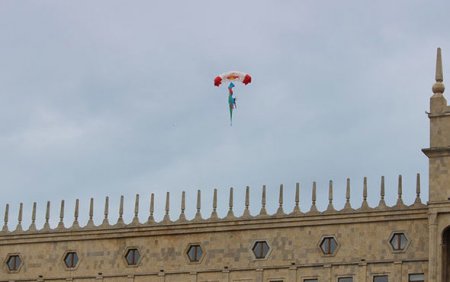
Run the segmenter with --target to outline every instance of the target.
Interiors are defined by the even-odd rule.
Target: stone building
[[[235,215],[233,211],[233,189],[230,190],[228,215],[219,219],[217,212],[217,190],[214,191],[212,215],[205,219],[201,213],[201,193],[197,194],[197,213],[192,220],[185,219],[185,196],[183,192],[179,219],[173,220],[169,217],[169,193],[166,201],[165,218],[160,222],[154,222],[154,196],[150,197],[150,214],[146,223],[138,222],[139,196],[136,196],[135,215],[131,223],[125,224],[123,218],[123,196],[120,203],[119,219],[110,225],[109,214],[109,199],[105,201],[104,222],[97,227],[93,220],[93,199],[90,204],[89,221],[85,227],[78,224],[79,202],[76,202],[73,225],[69,227],[64,226],[64,201],[61,202],[60,221],[55,229],[50,228],[50,203],[47,204],[45,224],[41,230],[36,229],[36,205],[33,206],[31,226],[24,228],[22,224],[23,208],[20,204],[17,224],[9,224],[9,206],[6,207],[3,229],[0,233],[0,281],[55,281],[95,282],[150,281],[181,282],[185,281],[212,282],[226,281],[303,282],[327,281],[332,282],[383,282],[387,281],[402,282],[416,281],[445,282],[450,281],[450,109],[445,99],[440,48],[437,50],[436,81],[430,101],[430,147],[422,150],[429,159],[429,203],[423,204],[420,198],[420,179],[418,174],[415,202],[409,205],[402,201],[402,177],[398,182],[398,198],[395,206],[387,206],[384,199],[384,179],[381,180],[380,199],[377,207],[370,207],[367,202],[367,184],[365,180],[361,207],[350,206],[350,182],[347,181],[346,205],[342,210],[336,210],[333,205],[333,187],[331,181],[329,189],[329,204],[326,210],[320,212],[316,206],[316,188],[314,183],[312,190],[312,203],[309,212],[301,212],[299,205],[300,186],[296,186],[295,205],[293,211],[285,211],[283,205],[283,186],[280,187],[279,208],[275,214],[268,214],[265,207],[266,193],[264,186],[262,192],[261,209],[258,215],[251,215],[249,211],[249,189],[246,190],[245,207],[243,215]]]

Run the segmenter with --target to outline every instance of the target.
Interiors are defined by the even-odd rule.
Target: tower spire
[[[443,83],[443,76],[442,61],[441,48],[437,49],[436,65],[435,78],[435,82],[432,88],[434,95],[437,95],[442,96],[445,90],[445,86]]]
[[[448,109],[446,100],[443,94],[445,90],[445,86],[443,82],[443,74],[442,61],[441,48],[438,48],[437,51],[436,61],[435,82],[432,87],[433,96],[431,97],[430,104],[430,110],[431,114],[438,114],[446,112]]]
[[[437,48],[436,68],[436,72],[435,76],[436,82],[443,82],[443,78],[442,63],[441,48]]]

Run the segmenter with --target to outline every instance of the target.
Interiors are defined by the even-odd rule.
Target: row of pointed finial
[[[396,205],[392,207],[388,207],[385,202],[385,186],[384,177],[381,177],[380,198],[379,205],[375,208],[369,207],[367,200],[367,178],[365,177],[363,183],[363,199],[361,207],[355,210],[351,207],[350,200],[350,179],[347,179],[346,186],[346,201],[344,207],[341,211],[337,211],[333,205],[333,182],[329,181],[329,202],[327,208],[323,213],[365,211],[376,210],[382,210],[392,208],[397,209],[410,207],[414,208],[419,207],[424,207],[421,201],[420,194],[420,175],[417,173],[416,186],[416,198],[412,206],[405,206],[402,197],[402,176],[400,175],[398,181],[398,196]],[[280,185],[278,207],[277,211],[273,217],[286,216],[315,215],[320,213],[316,206],[316,182],[313,182],[312,189],[312,204],[309,212],[303,214],[300,209],[300,184],[296,183],[295,196],[295,205],[292,212],[288,214],[285,213],[283,207],[283,185]],[[270,216],[267,212],[266,207],[266,187],[265,184],[262,188],[261,208],[259,214],[253,217],[250,213],[250,189],[247,185],[245,193],[245,204],[244,211],[241,217],[235,217],[233,210],[234,201],[233,198],[233,188],[230,188],[229,195],[229,209],[227,215],[223,220],[246,219]],[[122,227],[127,226],[123,220],[124,206],[124,196],[120,196],[119,215],[116,225],[110,225],[109,220],[109,197],[105,197],[104,218],[102,224],[97,227],[94,223],[94,199],[90,198],[89,217],[87,224],[82,228],[91,228]],[[197,191],[197,196],[196,213],[192,221],[196,222],[204,220],[221,220],[218,215],[217,210],[217,189],[214,189],[213,196],[212,212],[209,219],[203,219],[201,213],[201,191]],[[170,209],[170,192],[166,193],[165,214],[160,224],[188,222],[185,215],[185,193],[183,190],[181,200],[181,212],[178,220],[172,222],[169,215]],[[36,229],[36,211],[37,205],[33,202],[31,224],[26,232],[48,231],[52,230],[49,223],[50,217],[50,202],[47,202],[44,227],[40,230]],[[137,226],[141,225],[139,218],[139,195],[136,195],[134,212],[134,216],[131,222],[128,226]],[[150,205],[149,216],[146,224],[156,224],[154,216],[154,210],[155,204],[153,192],[150,197]],[[65,230],[64,222],[64,217],[65,201],[62,199],[60,209],[60,219],[55,231]],[[13,232],[25,232],[22,226],[23,212],[23,204],[20,202],[18,217],[18,224]],[[79,213],[79,201],[78,198],[75,202],[74,220],[71,229],[76,229],[81,228],[78,221]],[[9,216],[9,204],[7,204],[5,209],[4,224],[0,234],[4,234],[9,232],[8,226]]]

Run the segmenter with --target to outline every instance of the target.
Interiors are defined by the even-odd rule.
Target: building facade
[[[299,205],[300,186],[296,186],[295,206],[292,211],[284,211],[283,186],[280,187],[279,208],[275,214],[268,214],[266,210],[266,192],[263,186],[259,215],[251,215],[249,211],[249,187],[246,191],[245,208],[242,215],[234,214],[233,188],[230,190],[228,215],[220,219],[217,213],[217,190],[214,191],[212,214],[205,219],[201,212],[201,193],[197,194],[197,213],[192,220],[185,219],[185,196],[183,192],[179,219],[173,221],[169,216],[169,193],[166,199],[165,218],[157,223],[154,218],[154,196],[150,197],[150,214],[146,223],[138,222],[139,196],[136,196],[135,215],[131,223],[127,224],[123,222],[123,196],[121,200],[118,221],[111,225],[109,217],[109,198],[106,199],[103,224],[96,226],[93,220],[93,200],[91,199],[88,224],[81,227],[78,222],[79,205],[77,200],[72,227],[64,227],[64,201],[61,202],[60,221],[56,228],[50,228],[50,203],[47,204],[46,221],[42,229],[36,229],[36,208],[34,204],[31,225],[25,229],[22,225],[22,204],[20,207],[17,224],[9,224],[9,208],[7,204],[3,228],[0,232],[0,282],[12,281],[139,282],[143,281],[174,282],[192,281],[199,282],[318,282],[369,282],[407,282],[411,281],[448,282],[450,277],[450,107],[445,99],[440,48],[438,49],[436,69],[436,81],[430,101],[430,147],[422,150],[429,159],[429,203],[423,204],[420,198],[420,178],[418,174],[415,202],[410,205],[405,204],[402,199],[403,188],[401,175],[398,182],[398,198],[395,206],[387,206],[384,199],[384,178],[381,179],[380,198],[378,207],[370,207],[367,202],[367,183],[364,179],[363,201],[360,207],[351,207],[350,202],[350,182],[347,180],[346,203],[342,210],[336,210],[333,205],[333,187],[331,181],[329,189],[329,204],[326,210],[320,212],[316,206],[316,188],[313,184],[311,208],[308,212],[301,212]]]

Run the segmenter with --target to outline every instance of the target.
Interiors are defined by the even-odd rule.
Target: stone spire
[[[437,114],[445,112],[447,108],[447,102],[443,94],[445,90],[445,86],[443,82],[443,74],[442,63],[441,48],[438,48],[437,51],[436,63],[435,82],[432,88],[433,93],[434,93],[430,100],[430,108],[431,114]]]
[[[364,177],[363,184],[363,201],[360,209],[364,210],[369,208],[369,206],[367,200],[368,192],[367,181],[367,177]]]
[[[328,212],[332,212],[336,210],[335,209],[333,205],[333,182],[331,179],[329,182],[329,203],[326,211]]]
[[[165,214],[163,220],[164,223],[170,223],[170,192],[166,192],[166,197],[165,210]]]
[[[6,232],[8,231],[8,227],[9,211],[9,204],[6,204],[4,218],[4,224],[2,230],[2,231]]]
[[[300,183],[297,182],[296,184],[295,197],[295,205],[293,210],[291,214],[294,215],[302,214],[301,213],[300,206],[299,201],[300,203]]]
[[[201,190],[198,190],[197,193],[196,211],[196,213],[194,219],[195,220],[202,220],[201,211]]]
[[[443,83],[443,76],[442,63],[441,48],[438,48],[437,51],[436,66],[435,77],[436,83],[433,85],[432,90],[434,94],[443,94],[445,90],[445,86]]]
[[[148,223],[155,223],[154,214],[154,193],[151,193],[150,200],[150,207],[149,212]]]
[[[311,199],[312,197],[312,202],[311,207],[309,213],[317,213],[318,211],[317,207],[316,206],[316,183],[314,180],[313,184],[312,191]]]
[[[343,210],[347,211],[351,211],[352,209],[350,201],[351,193],[350,180],[348,177],[346,180],[346,202]]]
[[[72,228],[78,228],[79,226],[78,218],[79,216],[79,199],[76,199],[75,203],[74,216],[74,221],[72,225]]]
[[[421,191],[420,182],[420,175],[421,174],[417,173],[416,178],[416,196],[414,204],[422,204],[422,202],[420,196]]]
[[[182,191],[181,204],[181,208],[180,206],[181,210],[180,215],[178,221],[184,222],[186,220],[185,211],[185,191]]]
[[[218,219],[217,208],[217,189],[214,189],[213,196],[213,208],[210,219]]]
[[[133,225],[138,225],[140,224],[139,219],[139,194],[136,194],[135,199],[135,203],[134,216],[132,222]]]
[[[279,206],[277,210],[276,214],[280,216],[284,215],[283,204],[283,184],[281,184],[279,190]]]
[[[250,199],[250,190],[249,186],[246,186],[245,195],[245,206],[243,214],[244,219],[245,218],[249,218],[251,216],[250,213],[249,209]]]
[[[402,175],[399,175],[398,178],[398,197],[396,205],[398,207],[404,207],[403,198],[402,200],[403,188]]]
[[[90,198],[89,211],[89,218],[86,226],[84,227],[91,228],[95,227],[93,219],[94,215],[94,198]]]
[[[108,220],[109,214],[109,197],[107,196],[105,197],[104,214],[104,218],[102,224],[102,225],[106,226],[109,225],[109,218]]]
[[[16,230],[14,231],[19,232],[23,231],[22,225],[23,209],[23,203],[20,203],[18,217],[18,225],[16,226]]]
[[[266,187],[267,186],[263,185],[262,189],[261,206],[260,215],[264,216],[267,215],[266,206]]]
[[[378,206],[379,209],[382,209],[388,207],[386,206],[385,197],[385,180],[384,176],[381,177],[380,190],[380,200]]]
[[[229,191],[229,212],[228,210],[227,218],[232,219],[230,218],[234,218],[233,207],[234,200],[233,199],[233,188],[231,187]]]
[[[64,229],[64,207],[65,203],[64,200],[61,200],[60,209],[60,218],[59,222],[57,226],[58,229]]]
[[[47,231],[50,230],[50,226],[49,222],[50,216],[50,208],[51,204],[50,201],[47,201],[46,211],[45,216],[45,222],[43,228],[43,230]]]
[[[119,209],[119,216],[116,224],[119,225],[123,225],[124,223],[123,217],[124,205],[124,197],[122,194],[120,198]]]
[[[28,231],[36,231],[36,227],[35,223],[36,219],[36,204],[37,206],[36,202],[33,202],[32,210],[31,223],[29,227]]]

